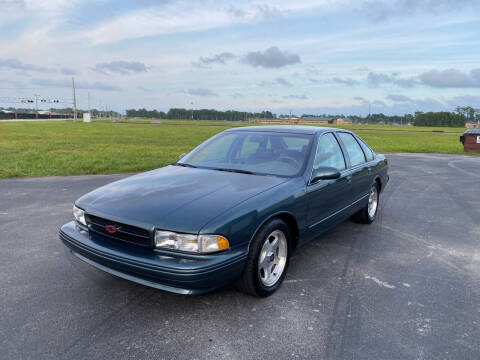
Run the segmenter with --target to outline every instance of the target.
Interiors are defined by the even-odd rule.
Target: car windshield
[[[219,134],[199,146],[179,161],[176,165],[215,169],[216,170],[291,177],[299,175],[303,169],[312,143],[313,135],[303,134],[265,132],[234,131]]]

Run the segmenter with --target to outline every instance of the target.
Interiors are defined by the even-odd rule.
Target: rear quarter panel
[[[388,160],[386,158],[383,154],[376,154],[374,161],[375,162],[372,171],[374,178],[379,178],[381,183],[381,190],[383,191],[389,180],[388,170],[389,168],[388,164]]]

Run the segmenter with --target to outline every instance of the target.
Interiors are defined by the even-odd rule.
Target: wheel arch
[[[262,221],[256,229],[253,234],[249,242],[249,252],[250,250],[250,245],[260,229],[266,224],[270,221],[276,218],[282,220],[286,224],[289,229],[291,233],[292,239],[292,251],[294,251],[298,244],[299,236],[299,232],[298,223],[294,215],[288,212],[283,211],[273,214]]]
[[[377,175],[375,179],[375,181],[378,187],[378,192],[381,193],[382,189],[382,182],[380,176]]]

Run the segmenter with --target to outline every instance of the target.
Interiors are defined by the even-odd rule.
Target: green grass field
[[[348,129],[354,131],[369,131],[373,130],[390,131],[426,132],[433,132],[456,133],[460,134],[464,132],[466,128],[453,127],[411,127],[403,126],[381,125],[363,125],[359,124],[343,125],[322,125],[307,124],[305,125]],[[209,126],[211,125],[232,127],[253,125],[250,123],[242,123],[230,121],[203,121],[181,120],[175,120],[171,119],[169,120],[158,120],[159,124],[170,125],[190,125]],[[140,119],[128,118],[126,119],[115,119],[119,122],[124,123],[135,123],[152,124],[152,119]],[[110,123],[113,121],[109,119],[100,119],[93,121],[98,122]],[[259,125],[268,125],[266,124],[256,124]],[[288,125],[288,122],[283,124]]]
[[[187,152],[207,138],[229,127],[249,125],[230,122],[218,122],[214,121],[200,122],[166,120],[156,125],[147,120],[144,124],[114,123],[103,121],[90,123],[56,122],[0,122],[0,178],[33,176],[70,175],[81,174],[101,174],[142,171],[163,166],[176,160],[179,154]],[[375,151],[384,153],[399,152],[450,153],[462,154],[463,150],[458,136],[464,129],[439,128],[435,130],[458,131],[458,133],[434,133],[432,128],[415,128],[383,127],[379,129],[363,125],[357,132]],[[359,127],[350,125],[345,128],[355,128]]]
[[[326,125],[324,126],[347,129],[354,131],[370,131],[374,130],[383,131],[392,131],[415,132],[437,132],[462,134],[467,129],[456,127],[413,127],[403,126],[381,125],[365,125],[354,124],[350,125]]]

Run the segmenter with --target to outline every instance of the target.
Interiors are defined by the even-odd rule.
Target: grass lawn
[[[160,167],[175,161],[179,154],[188,151],[209,137],[229,127],[246,124],[213,121],[199,122],[165,120],[158,124],[133,124],[123,123],[113,124],[109,122],[78,123],[68,122],[8,122],[0,123],[0,178],[38,176],[88,174],[100,174],[141,171]],[[357,132],[376,152],[399,152],[464,153],[457,133],[434,133],[430,127],[427,131],[421,131],[417,128],[395,128],[381,127],[384,131],[361,125],[362,130]],[[440,130],[450,131],[449,127]]]
[[[450,133],[463,134],[466,128],[456,127],[436,127],[404,126],[382,125],[366,125],[352,124],[350,125],[325,125],[325,126],[346,129],[354,131],[367,131],[372,130],[387,131],[394,131],[417,132],[439,132]]]
[[[155,120],[155,124],[170,125],[185,125],[208,126],[233,127],[244,126],[252,125],[252,124],[244,122],[227,121],[213,120],[205,120],[200,121],[196,120],[183,120],[167,119],[169,120],[161,119],[153,119],[131,118],[124,118],[118,119],[112,119],[119,123],[148,124],[152,124]],[[92,121],[103,123],[112,123],[113,121],[108,118],[104,118],[102,119],[95,119]]]
[[[336,125],[328,124],[322,125],[306,124],[304,125],[340,128],[356,131],[367,131],[371,130],[392,131],[426,132],[439,132],[463,134],[466,128],[456,127],[455,128],[449,127],[414,127],[385,125],[363,125],[359,124],[343,125]],[[170,119],[168,120],[157,120],[160,124],[179,125],[194,125],[209,126],[213,125],[218,126],[232,127],[239,126],[248,126],[253,124],[228,121],[204,121],[178,120]],[[153,119],[129,118],[116,119],[122,123],[138,123],[151,124]],[[113,122],[108,118],[106,119],[93,120],[99,122]],[[256,124],[259,125],[269,125],[267,124]],[[285,123],[286,126],[289,123]]]

